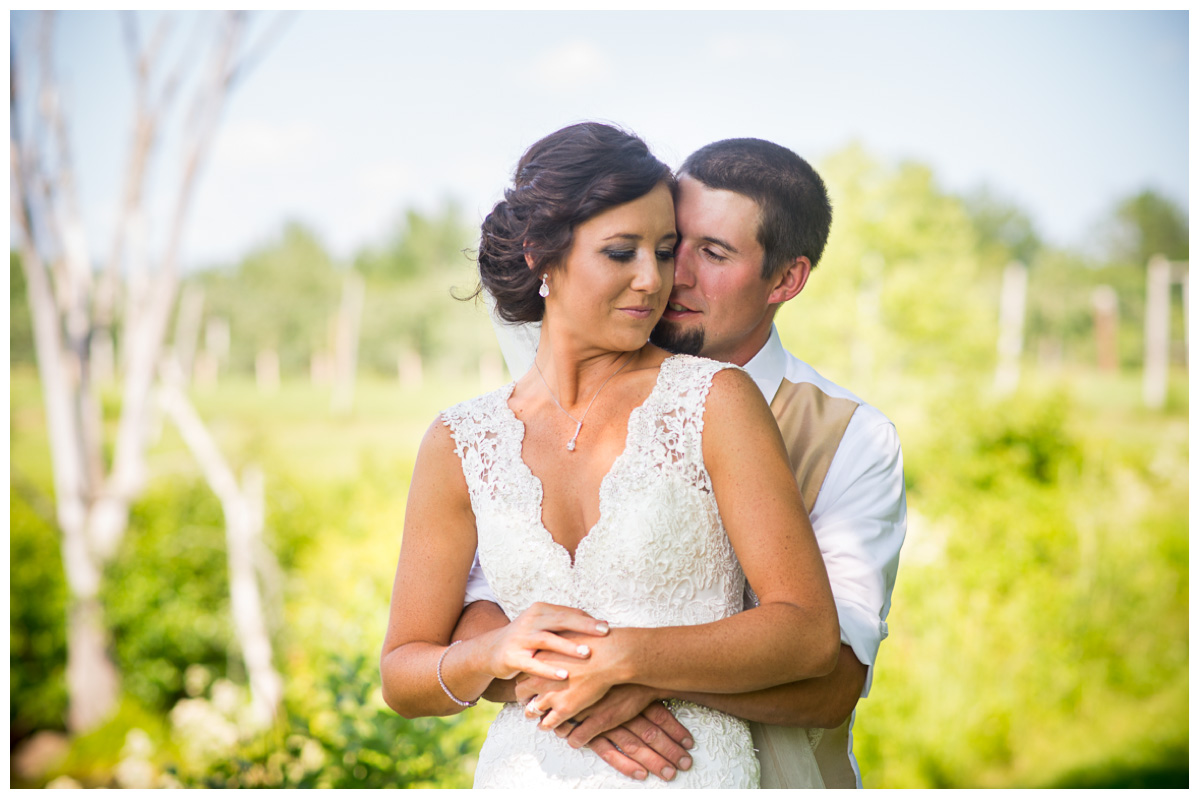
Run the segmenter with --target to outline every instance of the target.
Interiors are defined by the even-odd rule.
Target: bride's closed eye
[[[604,255],[611,260],[621,263],[627,263],[633,260],[636,254],[635,250],[604,250]]]

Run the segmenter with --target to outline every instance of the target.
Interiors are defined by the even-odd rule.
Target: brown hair
[[[761,210],[757,238],[764,251],[762,274],[764,278],[772,278],[797,257],[805,255],[814,269],[823,252],[830,229],[832,211],[825,185],[816,171],[802,158],[787,148],[764,140],[745,138],[725,140],[707,145],[689,156],[680,169],[680,174],[691,176],[712,189],[733,191],[754,200]]]
[[[511,323],[541,321],[546,303],[538,293],[542,274],[557,267],[573,242],[573,228],[604,211],[640,198],[665,181],[673,190],[675,181],[669,168],[651,154],[645,143],[635,135],[605,124],[590,122],[573,125],[550,134],[530,147],[518,162],[512,185],[483,221],[478,257],[480,288],[486,288],[495,299],[498,316]],[[526,255],[533,257],[533,269],[526,263]]]

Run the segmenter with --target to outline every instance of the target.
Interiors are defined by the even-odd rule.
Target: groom
[[[832,215],[824,184],[809,164],[786,148],[757,139],[735,139],[710,144],[688,157],[680,171],[676,210],[679,236],[672,293],[666,311],[650,340],[668,350],[696,354],[744,366],[764,394],[778,422],[829,574],[840,623],[842,644],[838,663],[831,675],[744,694],[688,695],[681,697],[749,720],[762,766],[762,788],[789,788],[789,751],[820,737],[815,749],[818,768],[828,789],[862,787],[850,736],[855,704],[868,692],[877,650],[887,633],[886,618],[907,521],[901,451],[895,428],[882,413],[823,377],[783,348],[772,321],[780,305],[800,294],[823,251]],[[644,777],[647,770],[668,778],[691,764],[679,744],[688,744],[686,732],[645,687],[616,687],[574,729],[559,729],[575,746],[586,744],[626,775]],[[455,639],[506,621],[494,605],[476,601],[467,607]],[[467,602],[490,595],[475,569],[467,590]],[[513,699],[511,690],[498,688],[489,699]],[[524,702],[531,691],[518,685],[514,696]]]

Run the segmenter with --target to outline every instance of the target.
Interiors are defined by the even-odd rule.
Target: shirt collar
[[[782,383],[786,371],[787,357],[776,328],[772,325],[770,337],[767,342],[754,357],[743,366],[756,384],[769,404]]]

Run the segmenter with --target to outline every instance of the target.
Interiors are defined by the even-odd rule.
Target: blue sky
[[[963,192],[984,184],[1028,211],[1045,238],[1056,244],[1084,246],[1118,199],[1149,186],[1188,206],[1188,12],[425,12],[300,13],[231,101],[198,195],[186,242],[185,261],[191,265],[231,260],[276,235],[286,218],[312,225],[340,258],[382,237],[406,207],[434,208],[453,196],[476,218],[496,200],[522,150],[547,132],[582,119],[611,120],[637,132],[672,166],[707,141],[750,135],[781,142],[814,162],[855,140],[884,160],[913,159],[929,164],[945,188]],[[91,250],[104,253],[119,191],[130,123],[131,89],[115,15],[72,11],[59,17],[59,71],[69,101]],[[169,142],[154,178],[164,185],[176,170]],[[11,14],[12,36],[19,40],[30,18]],[[177,15],[181,34],[195,16]]]

